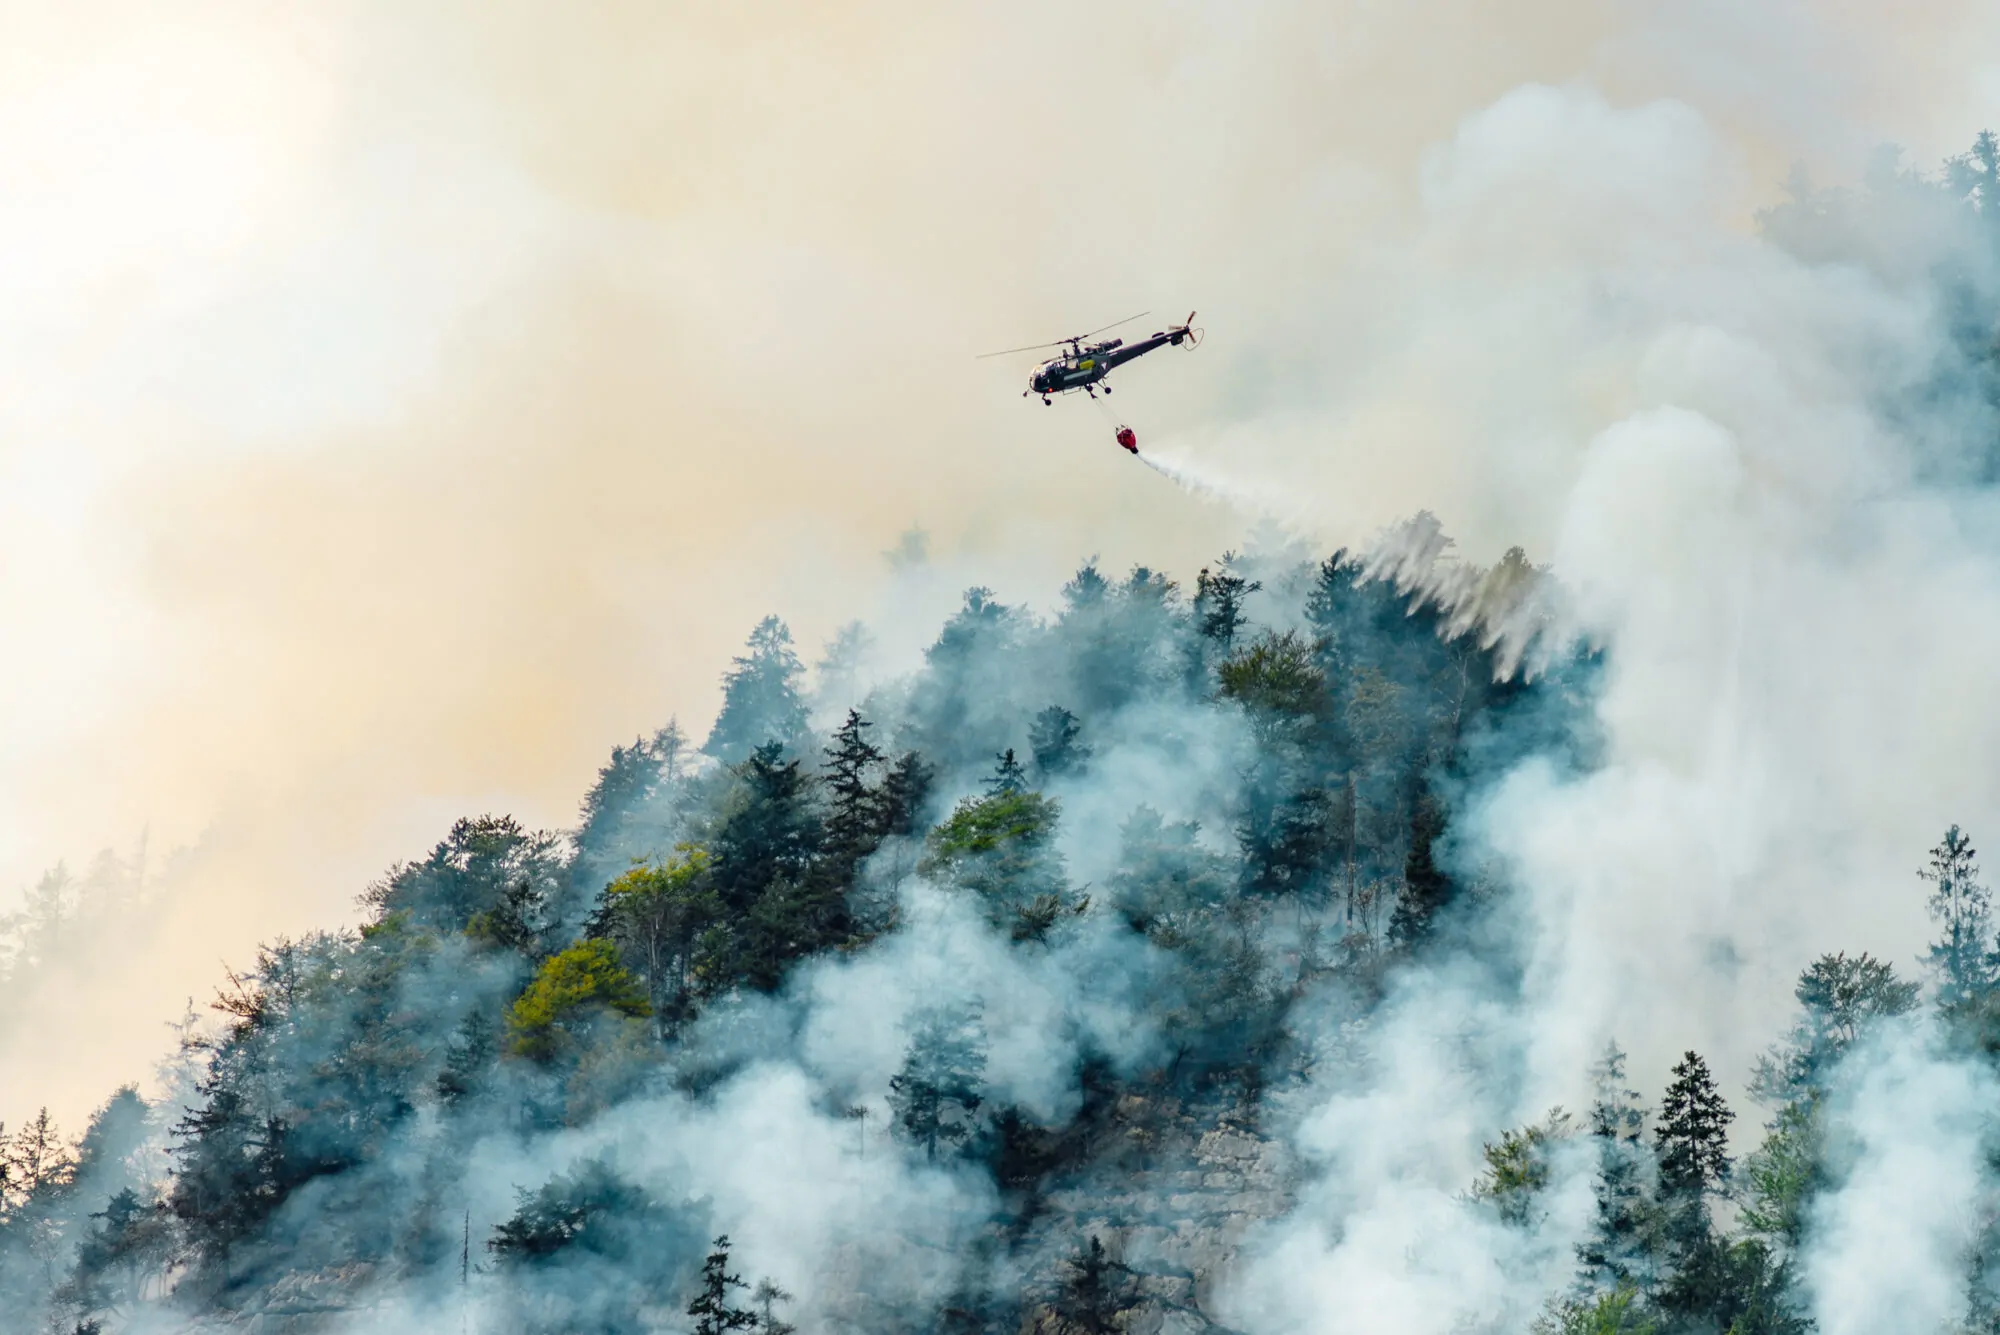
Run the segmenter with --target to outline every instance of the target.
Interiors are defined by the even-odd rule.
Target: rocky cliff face
[[[1234,1089],[1188,1092],[1097,1090],[1075,1122],[1059,1130],[1013,1128],[1003,1134],[1000,1175],[1008,1183],[1007,1210],[967,1262],[968,1275],[984,1269],[990,1290],[942,1312],[939,1327],[965,1335],[1194,1335],[1224,1331],[1216,1301],[1249,1231],[1292,1207],[1299,1168],[1283,1142],[1261,1128],[1255,1103]],[[234,1310],[210,1312],[171,1334],[320,1335],[325,1332],[407,1331],[407,1318],[391,1317],[393,1278],[375,1266],[356,1265],[325,1271],[287,1274]],[[835,1276],[854,1296],[845,1313],[861,1326],[872,1325],[894,1301],[890,1295],[870,1295],[866,1274]],[[685,1324],[679,1312],[661,1312],[663,1330]]]
[[[1080,1335],[1111,1330],[1126,1335],[1193,1335],[1220,1328],[1216,1300],[1249,1230],[1291,1208],[1299,1168],[1283,1143],[1261,1130],[1254,1103],[1235,1095],[1185,1095],[1147,1092],[1119,1094],[1093,1121],[1079,1168],[1053,1174],[1032,1202],[1032,1230],[1038,1241],[1023,1250],[1038,1255],[1021,1313],[1020,1335]],[[1092,1261],[1092,1239],[1102,1247],[1101,1261]]]

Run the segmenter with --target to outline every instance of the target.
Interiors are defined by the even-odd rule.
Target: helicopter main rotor
[[[1082,341],[1150,314],[1149,310],[1124,318],[1083,334],[1059,339],[1051,342],[977,355],[975,359],[981,359],[1067,345],[1076,353]]]

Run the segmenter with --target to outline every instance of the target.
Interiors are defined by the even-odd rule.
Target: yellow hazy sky
[[[116,974],[0,1019],[0,1118],[45,1097],[74,1117],[163,1046],[161,1023],[267,936],[345,922],[366,879],[434,840],[453,816],[497,808],[561,826],[612,744],[678,716],[700,735],[729,654],[766,611],[789,619],[808,658],[842,621],[867,618],[905,656],[970,582],[1043,603],[1083,556],[1190,570],[1247,531],[1257,514],[1188,496],[1123,457],[1089,404],[1023,401],[1028,360],[972,358],[1151,308],[1158,323],[1199,307],[1209,342],[1193,356],[1163,352],[1121,372],[1116,408],[1152,444],[1235,483],[1320,541],[1351,541],[1428,506],[1475,556],[1555,541],[1565,463],[1509,464],[1504,447],[1523,433],[1591,429],[1624,402],[1619,376],[1542,358],[1516,327],[1439,319],[1509,262],[1406,247],[1441,152],[1469,117],[1527,84],[1590,90],[1612,108],[1676,103],[1707,126],[1718,160],[1694,174],[1704,213],[1741,232],[1795,160],[1845,179],[1885,140],[1930,165],[2000,114],[2000,11],[1988,4],[1106,0],[1101,4],[233,3],[0,4],[0,907],[56,860],[146,844],[184,904],[147,941],[105,947]],[[892,587],[881,554],[912,523],[931,532],[935,571]],[[1493,382],[1461,395],[1452,379],[1486,348]],[[1407,351],[1437,330],[1436,358],[1378,356],[1384,329]],[[1657,169],[1628,155],[1600,165],[1615,178]],[[1309,451],[1304,486],[1275,453]]]

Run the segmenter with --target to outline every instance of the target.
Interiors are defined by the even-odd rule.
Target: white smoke
[[[1974,1235],[1991,1189],[1992,1108],[1999,1089],[1989,1069],[1939,1051],[1939,1037],[1929,1025],[1889,1026],[1845,1064],[1842,1087],[1826,1114],[1844,1133],[1836,1139],[1831,1169],[1836,1183],[1814,1206],[1805,1280],[1818,1329],[1828,1335],[1850,1335],[1886,1329],[1918,1331],[1949,1330],[1964,1318]]]
[[[1914,867],[1949,822],[1986,828],[2000,806],[1999,713],[1975,668],[2000,650],[2000,568],[1984,532],[1985,496],[1923,481],[1926,443],[1968,423],[1949,393],[1915,391],[1948,350],[1929,291],[1895,287],[1850,266],[1814,268],[1749,233],[1722,208],[1743,169],[1724,136],[1685,104],[1615,105],[1587,88],[1525,87],[1472,116],[1426,159],[1423,226],[1387,258],[1427,317],[1376,354],[1379,388],[1333,395],[1322,418],[1330,435],[1426,401],[1454,469],[1435,478],[1440,521],[1398,528],[1375,549],[1374,574],[1475,605],[1481,570],[1448,561],[1443,531],[1524,544],[1548,561],[1565,594],[1526,622],[1605,649],[1602,768],[1576,777],[1534,761],[1503,785],[1476,822],[1480,840],[1501,859],[1528,929],[1522,993],[1456,990],[1448,973],[1409,981],[1383,1068],[1329,1078],[1304,1143],[1321,1147],[1322,1183],[1236,1290],[1243,1314],[1288,1330],[1414,1332],[1501,1328],[1560,1282],[1565,1260],[1524,1267],[1517,1238],[1449,1200],[1473,1175],[1479,1142],[1582,1094],[1582,1072],[1609,1036],[1633,1048],[1632,1080],[1656,1099],[1672,1059],[1689,1047],[1705,1053],[1737,1090],[1779,1025],[1794,976],[1820,951],[1869,949],[1909,974],[1926,926]],[[1877,1328],[1904,1309],[1945,1320],[1978,1168],[1972,1072],[1911,1057],[1868,1074],[1852,1106],[1864,1159],[1814,1232],[1807,1264],[1829,1329]],[[1213,446],[1249,487],[1333,495],[1337,476],[1285,420],[1286,439],[1246,467],[1242,424]],[[1874,1236],[1908,1217],[1907,1266],[1858,1263]],[[1505,1078],[1438,1077],[1467,1036]],[[1952,1190],[1921,1202],[1922,1185],[1957,1174]],[[1745,1115],[1738,1148],[1759,1134]]]

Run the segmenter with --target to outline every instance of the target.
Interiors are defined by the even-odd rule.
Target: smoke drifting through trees
[[[1700,1053],[1632,1082],[1663,1091],[1650,1117],[1608,1052],[1585,1135],[1559,1113],[1495,1136],[1461,1198],[1394,1199],[1381,1175],[1449,1161],[1394,1162],[1395,1131],[1507,1107],[1520,1063],[1519,1003],[1535,964],[1489,840],[1497,790],[1525,771],[1587,776],[1603,755],[1593,706],[1605,667],[1525,610],[1560,606],[1523,557],[1482,573],[1438,563],[1437,527],[1417,521],[1367,559],[1252,553],[1216,562],[1189,597],[1159,571],[1081,569],[1046,622],[973,589],[912,678],[878,687],[827,736],[811,732],[800,665],[781,622],[758,625],[698,763],[674,729],[613,754],[571,840],[474,818],[368,892],[362,931],[272,943],[221,997],[222,1026],[190,1049],[193,1083],[156,1110],[120,1095],[72,1156],[44,1118],[11,1137],[5,1244],[9,1309],[72,1328],[177,1313],[354,1309],[353,1329],[426,1328],[469,1305],[484,1328],[749,1327],[791,1291],[802,1326],[1014,1328],[1035,1313],[1096,1330],[1133,1304],[1186,1324],[1310,1292],[1307,1279],[1197,1293],[1223,1259],[1269,1278],[1327,1209],[1343,1245],[1386,1239],[1437,1315],[1474,1300],[1485,1323],[1561,1330],[1866,1328],[1913,1301],[1927,1318],[1992,1321],[1979,1111],[1992,1105],[1993,925],[1970,843],[1954,828],[1927,870],[1940,929],[1931,1002],[1872,956],[1827,955],[1799,979],[1799,1019],[1764,1067],[1772,1124],[1747,1155],[1724,1141],[1733,1114]],[[1910,1222],[1909,1287],[1851,1285],[1886,1219]],[[1180,1237],[1181,1208],[1213,1176],[1239,1220]],[[1317,1162],[1275,1183],[1266,1148],[1282,1137]],[[468,1217],[486,1244],[487,1268],[460,1270]],[[1980,445],[1925,460],[1951,477],[1979,462]]]
[[[460,821],[432,851],[369,888],[363,930],[275,943],[217,999],[224,1027],[190,1043],[199,1075],[179,1113],[122,1091],[72,1152],[46,1116],[9,1137],[1,1230],[9,1301],[54,1331],[148,1322],[148,1313],[282,1313],[302,1290],[361,1330],[432,1321],[469,1301],[484,1330],[671,1329],[678,1312],[715,1331],[786,1324],[772,1305],[794,1293],[801,1318],[875,1330],[946,1318],[966,1328],[1012,1329],[1034,1305],[1078,1329],[1105,1330],[1175,1270],[1159,1230],[1175,1207],[1144,1194],[1092,1223],[1038,1205],[1067,1183],[1120,1172],[1100,1139],[1109,1104],[1191,1106],[1204,1119],[1285,1122],[1286,1100],[1330,1077],[1366,1082],[1367,1061],[1325,1046],[1330,1026],[1361,1031],[1400,979],[1476,949],[1504,972],[1490,928],[1508,912],[1451,819],[1525,755],[1589,765],[1594,656],[1568,654],[1535,680],[1497,678],[1498,651],[1450,631],[1452,609],[1362,578],[1362,564],[1339,553],[1315,565],[1230,555],[1191,600],[1158,572],[1077,572],[1058,617],[1040,622],[973,589],[916,679],[883,686],[819,738],[803,724],[803,672],[772,619],[753,634],[712,736],[742,739],[739,761],[693,764],[677,729],[614,751],[567,841],[494,816]],[[1737,1167],[1726,1147],[1730,1112],[1700,1055],[1688,1053],[1649,1115],[1612,1049],[1583,1125],[1559,1113],[1495,1140],[1464,1208],[1528,1236],[1551,1227],[1551,1199],[1581,1180],[1593,1203],[1569,1291],[1552,1295],[1541,1329],[1803,1330],[1797,1262],[1818,1199],[1840,1181],[1828,1142],[1834,1081],[1873,1034],[1917,1006],[1916,986],[1866,955],[1819,960],[1799,981],[1800,1020],[1766,1063],[1758,1092],[1776,1109],[1762,1145]],[[1996,947],[1969,841],[1954,828],[1933,854],[1935,1007],[1969,1035],[1991,1011],[1997,978],[1965,961]],[[825,1181],[730,1181],[701,1160],[716,1133],[753,1161],[790,1136],[839,1142]],[[771,1190],[830,1197],[805,1234],[771,1214]],[[1127,811],[1110,837],[1065,824],[1067,805]],[[487,1261],[461,1276],[459,1233],[475,1226]],[[754,1290],[736,1272],[723,1226],[747,1264],[775,1271]],[[1711,1202],[1742,1201],[1738,1233],[1724,1233]],[[932,1253],[937,1210],[954,1245]]]
[[[546,1330],[658,1320],[682,1308],[721,1330],[764,1320],[701,1241],[721,1228],[813,1318],[871,1325],[950,1304],[989,1322],[1016,1321],[1023,1288],[1085,1256],[1061,1300],[1101,1327],[1112,1273],[1161,1262],[1132,1249],[1116,1263],[1030,1203],[1098,1159],[1085,1132],[1106,1098],[1174,1098],[1245,1111],[1312,1060],[1299,1006],[1335,999],[1362,1017],[1397,962],[1468,929],[1487,911],[1492,888],[1449,857],[1449,806],[1530,749],[1581,755],[1591,659],[1573,657],[1540,682],[1497,680],[1493,651],[1443,634],[1445,610],[1362,577],[1358,561],[1230,553],[1187,596],[1161,572],[1080,570],[1046,622],[972,589],[913,678],[880,686],[822,736],[809,731],[804,671],[777,619],[765,619],[729,672],[724,707],[698,756],[674,727],[614,751],[567,839],[491,815],[459,821],[436,847],[366,890],[363,928],[272,943],[217,1001],[223,1027],[190,1042],[197,1077],[182,1106],[103,1115],[140,1118],[171,1159],[132,1182],[43,1162],[48,1127],[16,1136],[7,1250],[16,1298],[54,1322],[119,1321],[158,1303],[187,1311],[272,1311],[299,1287],[333,1289],[337,1306],[383,1288],[418,1312],[450,1304],[467,1216],[488,1258],[471,1287],[482,1318]],[[857,1167],[897,1185],[872,1220],[839,1206],[812,1236],[782,1248],[673,1127],[712,1117],[777,1071],[808,1097],[788,1115],[831,1127],[862,1111]],[[910,1202],[945,1210],[962,1248],[937,1258]],[[861,982],[911,951],[933,960],[886,987]],[[775,1148],[744,1125],[751,1158]]]

